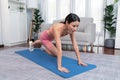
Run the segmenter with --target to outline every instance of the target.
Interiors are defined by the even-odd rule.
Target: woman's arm
[[[71,34],[70,35],[74,49],[78,60],[78,64],[80,64],[84,66],[87,66],[87,64],[83,63],[80,57],[80,54],[79,50],[78,45],[75,38],[75,32],[74,32]]]
[[[53,27],[53,33],[54,33],[53,35],[54,35],[55,41],[56,41],[56,48],[57,48],[57,66],[59,71],[60,70],[61,72],[69,72],[69,70],[66,69],[66,68],[62,67],[62,46],[61,46],[61,39],[60,38],[61,37],[61,30],[59,29],[59,26],[56,25],[55,27]],[[56,26],[57,26],[57,27]]]

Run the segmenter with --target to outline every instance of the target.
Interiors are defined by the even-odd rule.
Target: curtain
[[[75,12],[78,16],[82,17],[85,17],[85,7],[86,7],[85,3],[86,5],[85,0],[74,0],[75,4],[74,3],[75,9],[74,14]]]
[[[91,6],[90,12],[91,10],[90,14],[91,12],[90,18],[91,16],[94,20],[95,25],[96,23],[96,40],[94,44],[94,45],[98,45],[101,46],[99,45],[103,46],[104,44],[104,27],[103,22],[104,8],[104,2],[105,4],[104,0],[91,0],[91,4],[90,2]]]
[[[48,0],[48,16],[47,16],[49,24],[50,23],[52,23],[54,19],[55,21],[56,17],[56,0]]]
[[[42,17],[46,23],[48,20],[47,16],[48,10],[48,5],[47,7],[48,1],[49,0],[38,0],[38,3],[41,15],[42,15]]]
[[[58,19],[65,18],[67,15],[68,14],[70,13],[70,1],[72,0],[56,0],[56,5],[57,3],[56,7],[57,11],[56,9],[57,13],[56,11],[57,15],[56,16],[57,18]]]

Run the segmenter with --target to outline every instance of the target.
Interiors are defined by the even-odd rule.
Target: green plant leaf
[[[107,29],[108,33],[109,31],[110,37],[114,37],[115,36],[116,28],[117,27],[112,26],[116,23],[116,19],[114,11],[113,13],[114,9],[114,4],[110,4],[112,5],[106,5],[105,12],[103,20],[104,22],[104,27],[106,31]]]
[[[44,21],[41,16],[40,11],[37,9],[35,9],[34,12],[34,19],[32,20],[33,22],[33,27],[34,25],[33,30],[35,33],[38,32],[39,29],[42,29],[40,27],[41,23],[45,22]]]
[[[114,3],[116,3],[120,0],[114,0]]]

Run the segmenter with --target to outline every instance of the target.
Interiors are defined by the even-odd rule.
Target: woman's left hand
[[[78,64],[84,66],[89,66],[87,64],[81,61],[78,61]]]

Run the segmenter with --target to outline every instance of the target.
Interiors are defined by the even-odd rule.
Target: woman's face
[[[71,24],[67,24],[68,28],[68,32],[71,33],[76,31],[80,23],[79,21],[75,21],[73,22],[69,23]]]

